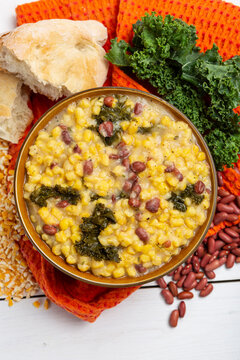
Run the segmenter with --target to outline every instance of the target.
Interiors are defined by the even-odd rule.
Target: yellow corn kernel
[[[39,209],[38,212],[38,213],[42,219],[43,219],[47,218],[50,214],[49,215],[49,211],[47,207],[43,207]]]
[[[201,211],[197,213],[196,217],[196,221],[198,225],[202,225],[205,221],[206,220],[206,216],[205,216],[204,212]]]
[[[66,259],[67,263],[72,264],[70,265],[76,264],[76,257],[72,255],[69,255]]]
[[[109,166],[109,156],[107,154],[104,154],[100,155],[99,159],[101,164],[105,166]]]
[[[152,264],[156,266],[157,266],[161,265],[162,261],[162,257],[160,256],[155,256],[152,260]]]
[[[192,206],[190,206],[187,208],[186,215],[192,217],[196,215],[196,209]]]
[[[169,174],[166,176],[166,180],[168,183],[169,184],[174,187],[178,184],[179,181],[178,180],[175,176]]]
[[[52,182],[50,178],[46,176],[42,176],[41,180],[41,184],[42,184],[46,186],[51,186],[52,184]]]
[[[41,177],[42,178],[40,174],[36,174],[38,175],[32,176],[30,177],[29,180],[31,183],[35,184],[41,181]]]
[[[210,204],[210,202],[209,201],[205,199],[205,200],[202,201],[202,206],[205,210],[209,208]]]
[[[28,176],[29,175],[34,176],[38,175],[39,171],[38,167],[33,165],[30,165],[27,169]]]
[[[51,211],[51,214],[59,220],[61,220],[63,217],[62,211],[59,209],[55,207],[53,207]]]
[[[95,104],[92,108],[92,112],[94,115],[98,115],[100,113],[101,107],[100,106],[96,104],[96,106]]]
[[[131,135],[123,135],[122,140],[123,138],[123,140],[126,144],[127,145],[132,145],[134,141],[134,137]]]
[[[56,138],[60,136],[61,134],[61,128],[58,126],[54,128],[51,133],[54,138]]]
[[[36,138],[39,140],[48,140],[49,139],[49,135],[48,132],[47,132],[43,130],[42,129],[39,133],[38,137]]]
[[[125,167],[124,167],[121,165],[117,165],[117,167],[116,165],[112,171],[115,175],[121,177],[119,176],[123,176],[126,170]]]
[[[34,300],[33,305],[35,308],[39,308],[41,304],[40,303],[39,301],[35,301]]]
[[[129,121],[122,121],[120,124],[124,132],[125,131],[128,129],[128,128],[130,124]]]
[[[79,270],[85,272],[89,270],[90,269],[90,265],[85,263],[86,264],[82,263],[84,264],[78,263],[77,267],[78,267]]]
[[[41,233],[42,231],[42,229],[40,225],[37,225],[36,228],[37,233]]]
[[[206,157],[204,152],[199,152],[197,156],[197,158],[200,162],[201,161],[205,160]]]
[[[169,116],[163,116],[161,119],[161,124],[168,127],[172,127],[171,126],[173,122],[170,118]]]
[[[66,257],[68,257],[70,253],[70,246],[69,245],[65,245],[63,246],[62,246],[61,250],[62,254]]]
[[[140,257],[140,261],[144,263],[146,263],[150,261],[150,257],[148,255],[144,254],[143,253]]]
[[[72,234],[70,238],[71,238],[72,241],[75,245],[75,242],[79,241],[80,237],[79,234],[73,233],[75,234]]]
[[[67,172],[65,175],[66,179],[69,181],[71,181],[76,180],[76,176],[74,172],[75,171],[69,171],[71,172]]]
[[[188,239],[192,238],[194,233],[193,230],[189,229],[185,229],[184,234],[186,239]]]
[[[95,145],[93,144],[89,146],[89,150],[90,154],[95,155],[97,154],[97,150]]]
[[[126,271],[128,275],[128,276],[132,277],[136,277],[137,273],[135,267],[134,266],[131,266],[127,267]]]
[[[128,132],[131,136],[132,135],[136,133],[138,129],[138,125],[137,123],[133,121],[134,122],[131,122],[128,128]]]
[[[87,142],[89,142],[92,138],[92,131],[88,129],[86,129],[85,131],[84,129],[83,135],[83,139]]]
[[[190,198],[186,198],[185,200],[185,204],[188,206],[190,206],[192,203]]]
[[[63,175],[64,174],[64,170],[58,166],[54,166],[52,170],[52,173],[55,175]]]
[[[67,237],[64,231],[60,231],[56,233],[55,238],[56,236],[56,241],[62,243],[66,242],[67,241]]]
[[[44,241],[47,241],[48,239],[48,235],[46,234],[42,234],[42,236],[41,236]]]
[[[157,186],[159,187],[157,187],[160,194],[160,195],[164,195],[168,193],[169,192],[169,188],[166,183],[162,183]]]
[[[170,219],[170,223],[171,227],[175,227],[182,226],[184,224],[184,220],[181,218],[175,218],[171,217]]]
[[[72,154],[68,159],[71,164],[74,165],[80,161],[82,157],[81,156],[80,154]]]
[[[192,144],[192,149],[194,154],[197,155],[199,152],[199,148],[195,143],[193,146]]]
[[[151,244],[147,244],[143,246],[142,250],[143,254],[148,255],[149,255],[150,250],[152,250],[152,245]]]
[[[93,260],[91,262],[91,268],[94,269],[98,269],[104,266],[104,262],[103,260],[99,261]]]
[[[186,218],[185,220],[185,224],[189,227],[187,228],[194,229],[196,228],[196,223],[193,219],[189,218]]]
[[[192,183],[190,184],[195,184],[196,183],[198,179],[196,175],[195,175],[190,171],[187,176],[186,178],[188,182]]]
[[[79,106],[81,106],[83,108],[88,108],[90,105],[90,101],[87,99],[83,99],[79,102]]]
[[[63,245],[59,244],[56,244],[58,245],[54,245],[52,248],[52,252],[56,255],[61,255],[61,246]]]
[[[112,274],[113,274],[114,279],[115,278],[119,278],[125,275],[125,269],[122,267],[118,267],[120,268],[115,269]]]
[[[82,177],[83,175],[83,168],[82,163],[77,163],[75,166],[75,172],[77,176]]]
[[[81,190],[83,186],[82,183],[82,181],[78,179],[77,179],[73,185],[73,188],[77,190]]]

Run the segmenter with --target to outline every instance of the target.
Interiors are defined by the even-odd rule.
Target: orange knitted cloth
[[[121,39],[130,40],[132,36],[132,24],[147,12],[155,11],[164,15],[169,13],[178,17],[189,23],[195,24],[198,30],[199,44],[204,51],[211,46],[214,41],[218,44],[221,53],[225,59],[239,53],[240,49],[239,17],[240,8],[220,1],[210,0],[205,1],[200,0],[196,3],[192,0],[184,2],[173,0],[139,0],[135,2],[130,0],[119,0],[110,0],[106,2],[102,0],[43,0],[16,7],[17,21],[18,25],[45,19],[60,18],[79,20],[95,19],[103,23],[108,29],[109,38],[104,49],[109,50],[110,44],[109,40],[117,35]],[[25,237],[20,243],[21,250],[36,280],[45,293],[47,297],[61,307],[82,319],[93,323],[103,310],[114,307],[138,288],[111,289],[89,285],[71,278],[58,271],[36,252],[30,243]],[[112,80],[112,85],[136,88],[146,91],[143,87],[123,73],[120,69],[114,67],[109,71],[108,84]],[[51,101],[40,95],[32,95],[31,104],[34,114],[34,122],[52,105]],[[224,186],[236,194],[240,194],[240,174],[234,170],[227,169],[224,173]],[[14,167],[17,155],[22,143],[23,139],[18,144],[10,146],[10,153],[13,156],[10,168]],[[223,223],[209,230],[208,236],[213,234],[230,223]],[[237,165],[240,170],[240,160]],[[25,131],[26,135],[30,128]],[[233,185],[232,179],[236,180]]]

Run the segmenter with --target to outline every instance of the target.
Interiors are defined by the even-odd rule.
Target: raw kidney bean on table
[[[181,301],[178,308],[179,313],[179,317],[183,318],[185,316],[186,310],[186,305],[184,301]]]
[[[176,327],[178,323],[179,315],[179,311],[177,310],[173,310],[170,316],[169,322],[171,327]]]

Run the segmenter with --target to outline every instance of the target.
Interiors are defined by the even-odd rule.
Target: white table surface
[[[213,293],[208,297],[203,299],[197,296],[187,304],[187,312],[185,318],[179,321],[178,327],[173,329],[168,326],[168,317],[174,305],[169,306],[165,304],[160,296],[160,289],[151,284],[140,289],[115,308],[105,311],[95,323],[91,324],[81,321],[53,304],[47,312],[43,307],[44,299],[43,295],[36,299],[24,299],[19,303],[9,308],[5,299],[0,299],[0,359],[9,360],[15,360],[42,359],[47,360],[76,359],[89,360],[95,359],[104,360],[136,360],[181,360],[240,360],[240,264],[229,271],[224,268],[217,269]],[[16,5],[31,1],[23,0],[0,0],[0,33],[12,29],[15,25],[15,10]],[[32,305],[35,300],[39,300],[42,305],[38,310]],[[233,0],[233,4],[240,5],[240,0]]]

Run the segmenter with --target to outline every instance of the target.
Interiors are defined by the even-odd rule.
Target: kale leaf
[[[78,190],[74,189],[71,187],[63,187],[60,185],[56,185],[53,187],[49,186],[41,185],[42,186],[35,190],[30,194],[30,200],[36,204],[41,207],[46,206],[47,206],[47,202],[46,200],[52,197],[55,198],[60,198],[61,200],[65,200],[69,203],[73,205],[76,205],[80,198],[80,194]]]

